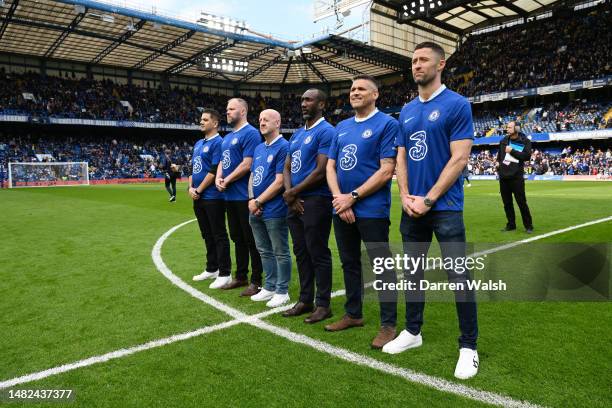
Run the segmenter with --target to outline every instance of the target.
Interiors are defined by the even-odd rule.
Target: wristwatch
[[[427,197],[424,198],[424,203],[426,206],[432,208],[435,203],[434,201]]]
[[[262,207],[261,202],[260,204],[259,200],[255,199],[255,204],[258,209],[261,209]]]
[[[352,190],[354,191],[350,191],[352,192],[350,193],[352,198],[356,201],[358,201],[360,197],[359,198],[359,194],[356,190]]]

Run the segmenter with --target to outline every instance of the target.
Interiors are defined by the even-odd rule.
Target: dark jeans
[[[392,257],[388,242],[390,221],[388,218],[357,218],[355,223],[349,224],[341,220],[339,216],[334,215],[333,220],[335,235],[343,270],[346,293],[345,311],[347,315],[353,318],[362,318],[362,310],[364,290],[364,285],[362,273],[361,252],[361,243],[363,240],[371,265],[373,259],[377,257]],[[395,326],[397,318],[397,299],[390,299],[387,293],[384,302],[380,300],[380,317],[382,326]],[[376,279],[396,282],[395,270],[387,270]],[[381,295],[379,291],[379,300]]]
[[[202,237],[205,242],[207,263],[206,264],[206,271],[213,272],[219,269],[219,276],[229,276],[231,273],[231,262],[229,241],[226,230],[225,219],[225,204],[223,200],[200,200],[194,201],[194,210],[198,223]]]
[[[466,256],[465,239],[465,230],[462,212],[448,211],[433,211],[420,218],[412,218],[403,213],[400,228],[404,249],[404,253],[411,257],[426,257],[434,234],[441,247],[441,255],[443,259],[449,257],[454,258]],[[460,332],[459,343],[460,347],[475,349],[478,335],[477,310],[474,292],[468,289],[465,283],[470,277],[469,272],[459,273],[452,270],[446,270],[449,282],[458,283],[463,283],[465,289],[455,291],[455,300]],[[425,304],[425,292],[419,289],[419,282],[424,279],[424,271],[422,267],[413,274],[406,274],[405,279],[416,283],[417,290],[406,291],[406,330],[415,335],[420,333],[423,322],[423,315]]]
[[[257,250],[249,221],[248,201],[225,201],[230,237],[235,245],[235,252],[237,268],[235,276],[237,280],[248,280],[249,255],[250,255],[252,272],[251,279],[251,283],[261,287],[262,281],[262,264],[260,256]]]
[[[522,176],[515,178],[500,178],[500,191],[502,198],[507,221],[507,227],[512,228],[516,228],[515,214],[512,197],[513,193],[520,210],[524,228],[533,228],[532,219],[527,202],[525,192],[525,182]]]
[[[316,196],[303,197],[304,214],[289,213],[287,220],[293,243],[293,250],[296,257],[300,281],[300,301],[311,305],[315,297],[315,280],[316,282],[316,305],[322,307],[329,307],[332,287],[332,262],[331,253],[328,244],[332,220],[332,197]]]
[[[165,187],[170,196],[176,196],[176,182],[177,178],[173,176],[168,177],[166,174],[165,179]]]

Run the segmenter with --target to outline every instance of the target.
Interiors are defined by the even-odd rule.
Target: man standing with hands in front
[[[227,234],[225,222],[225,205],[222,193],[215,188],[214,181],[218,166],[221,159],[221,138],[218,133],[218,129],[221,118],[220,114],[214,109],[203,109],[200,124],[205,137],[194,144],[192,159],[192,174],[189,178],[189,194],[194,202],[194,210],[202,237],[205,241],[207,262],[205,270],[200,274],[193,277],[194,281],[216,278],[212,285],[219,279],[226,280],[231,276],[231,263],[229,241]]]
[[[513,203],[513,194],[517,202],[525,229],[527,233],[533,233],[533,226],[531,214],[528,206],[525,192],[524,169],[524,162],[530,160],[532,151],[531,142],[524,133],[520,132],[520,126],[516,121],[512,121],[507,124],[506,128],[507,136],[503,138],[500,142],[497,160],[498,160],[498,172],[500,187],[500,191],[504,207],[507,223],[505,227],[502,231],[511,231],[516,229],[515,213]]]
[[[376,101],[379,95],[377,82],[372,76],[360,75],[353,79],[350,94],[350,102],[355,112],[355,116],[339,123],[329,151],[327,167],[327,181],[332,194],[335,214],[333,218],[335,235],[342,265],[346,291],[345,314],[340,320],[324,327],[328,331],[339,331],[364,325],[362,312],[364,289],[361,259],[361,244],[363,240],[371,262],[378,257],[390,258],[389,237],[391,196],[390,187],[395,165],[396,150],[394,144],[399,132],[398,121],[376,109]],[[380,330],[371,343],[371,348],[380,349],[396,335],[396,305],[395,292],[383,295],[379,291],[380,311]],[[386,270],[379,277],[382,281],[395,282],[395,270]]]
[[[331,252],[328,245],[332,219],[332,198],[326,180],[326,166],[328,159],[328,152],[335,130],[322,116],[326,101],[326,93],[317,89],[308,89],[301,98],[302,111],[305,122],[304,127],[297,130],[289,141],[289,151],[285,162],[284,173],[285,192],[283,196],[289,208],[288,223],[293,242],[293,249],[296,257],[300,281],[300,299],[292,308],[282,313],[284,317],[298,316],[313,311],[313,300],[317,308],[303,322],[311,324],[331,317],[330,303],[332,282],[332,265]]]
[[[441,82],[441,75],[445,65],[445,52],[440,45],[430,42],[417,44],[412,59],[412,73],[420,95],[402,108],[400,116],[401,133],[398,138],[397,177],[403,209],[400,227],[405,254],[412,258],[426,257],[434,233],[441,247],[442,258],[465,258],[465,229],[463,219],[463,190],[460,176],[468,161],[473,139],[473,124],[470,104],[464,97],[446,88]],[[460,354],[455,370],[455,377],[465,380],[477,374],[479,363],[476,345],[478,332],[476,303],[473,291],[467,288],[466,281],[470,279],[468,271],[461,272],[447,269],[446,273],[450,282],[463,284],[466,289],[455,291],[455,301],[461,335],[459,339]],[[394,354],[422,345],[421,329],[425,302],[425,293],[420,288],[420,283],[424,278],[424,271],[421,267],[411,271],[405,279],[414,282],[415,289],[406,292],[406,327],[397,338],[383,347],[383,352]]]
[[[247,122],[248,103],[240,98],[233,98],[228,101],[227,108],[227,123],[234,129],[223,137],[222,148],[222,161],[218,169],[215,183],[218,190],[224,192],[230,237],[234,243],[237,267],[235,279],[230,278],[220,283],[218,287],[224,289],[231,289],[248,286],[239,296],[251,296],[257,293],[262,283],[262,268],[260,256],[256,248],[252,231],[249,224],[248,197],[248,181],[255,148],[261,143],[261,137],[258,131]],[[251,280],[249,286],[248,278],[249,256],[251,260]]]

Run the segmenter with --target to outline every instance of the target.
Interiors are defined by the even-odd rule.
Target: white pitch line
[[[383,372],[404,378],[412,382],[423,384],[444,391],[448,388],[453,388],[449,392],[485,402],[498,405],[524,407],[538,407],[527,402],[517,401],[502,395],[476,389],[435,377],[415,372],[411,370],[398,367],[329,344],[264,322],[260,319],[291,307],[285,306],[272,309],[250,316],[215,300],[187,284],[171,272],[161,258],[161,249],[165,240],[178,229],[194,221],[193,219],[173,227],[160,237],[153,248],[152,256],[159,270],[174,284],[198,299],[236,318],[229,321],[212,326],[205,327],[192,331],[148,342],[141,345],[119,350],[23,376],[0,382],[0,389],[8,388],[20,384],[34,381],[76,369],[104,362],[147,350],[227,328],[242,323],[247,323],[293,341],[357,364],[370,367]],[[490,249],[485,253],[492,253],[530,242],[584,227],[612,220],[612,216],[543,234],[530,238]],[[332,297],[344,295],[345,290],[339,290],[332,293]],[[160,263],[156,262],[156,254]]]

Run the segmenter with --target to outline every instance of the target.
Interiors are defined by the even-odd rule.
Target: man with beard
[[[289,150],[284,167],[284,178],[285,192],[283,196],[289,208],[288,223],[292,238],[294,253],[296,257],[300,281],[300,299],[293,307],[281,314],[285,317],[299,316],[313,311],[313,300],[317,308],[303,321],[312,324],[331,317],[330,303],[332,282],[332,265],[331,252],[328,245],[332,219],[332,203],[331,194],[327,185],[325,169],[328,160],[327,155],[335,130],[322,116],[326,101],[326,93],[317,89],[309,89],[302,95],[301,104],[305,126],[294,133],[289,142]],[[317,291],[315,300],[315,281]]]
[[[193,201],[194,212],[196,216],[201,234],[206,246],[206,268],[202,273],[193,277],[193,281],[231,276],[231,263],[229,242],[226,230],[225,219],[225,206],[222,193],[215,188],[214,182],[221,155],[221,138],[218,132],[221,116],[215,109],[203,109],[200,123],[204,138],[196,142],[193,149],[192,164],[192,174],[189,178],[189,195]]]
[[[261,137],[259,131],[247,122],[248,103],[240,98],[233,98],[228,101],[227,108],[227,123],[234,129],[223,138],[222,145],[222,163],[218,168],[215,183],[218,190],[224,192],[230,237],[235,245],[235,249],[237,269],[235,279],[231,281],[231,277],[218,278],[211,287],[215,288],[232,289],[249,285],[239,296],[251,296],[259,292],[262,282],[262,268],[261,259],[256,247],[249,221],[248,198],[248,182],[255,148],[261,143]],[[249,255],[250,256],[252,272],[250,286],[248,280]]]
[[[470,104],[464,97],[446,88],[440,81],[445,64],[445,52],[439,44],[428,42],[416,45],[412,60],[412,75],[418,87],[419,96],[403,107],[400,116],[401,133],[398,138],[397,177],[403,209],[400,227],[405,254],[412,258],[426,257],[434,233],[440,245],[443,259],[465,259],[465,229],[463,219],[463,208],[464,196],[460,176],[468,161],[473,140],[473,124]],[[462,379],[467,379],[477,374],[479,364],[476,342],[478,333],[476,304],[473,291],[467,288],[466,281],[470,279],[469,271],[449,269],[445,270],[451,283],[461,284],[465,290],[455,290],[455,301],[461,335],[459,341],[460,354],[455,370],[455,377]],[[397,338],[383,347],[383,352],[394,354],[422,345],[421,329],[426,295],[420,288],[420,281],[424,279],[424,271],[421,266],[406,274],[416,289],[406,292],[406,327]]]

